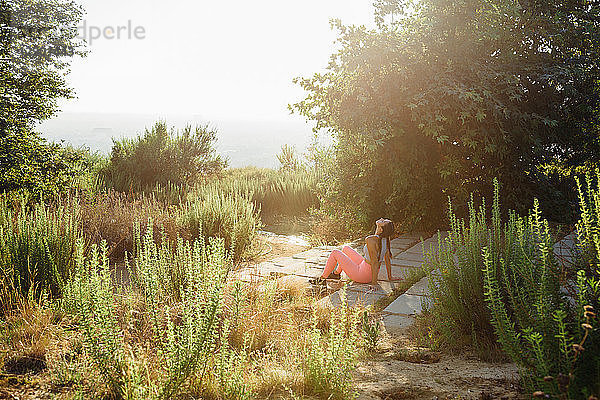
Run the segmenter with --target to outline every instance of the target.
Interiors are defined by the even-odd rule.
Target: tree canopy
[[[328,129],[336,138],[335,162],[329,177],[335,184],[335,196],[366,211],[365,220],[385,214],[410,223],[429,221],[435,224],[447,195],[460,201],[471,192],[484,191],[495,176],[504,184],[505,205],[525,209],[536,195],[549,207],[562,197],[554,182],[543,172],[544,166],[559,165],[564,168],[597,163],[600,153],[598,117],[600,93],[599,55],[600,45],[600,8],[596,2],[578,1],[473,0],[469,1],[438,0],[400,1],[381,0],[375,3],[377,28],[346,26],[337,21],[339,51],[334,54],[325,73],[297,81],[307,92],[306,98],[291,108],[317,123],[315,129]]]
[[[0,192],[26,188],[38,197],[53,194],[63,189],[73,178],[81,159],[81,154],[54,144],[49,144],[34,132],[36,124],[52,116],[57,110],[57,100],[72,97],[73,93],[65,81],[72,57],[85,55],[85,45],[77,36],[77,27],[82,17],[82,8],[71,1],[57,0],[0,0]]]

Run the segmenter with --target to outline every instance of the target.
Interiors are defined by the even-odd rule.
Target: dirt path
[[[386,399],[393,400],[404,399],[427,400],[440,399],[475,399],[479,400],[496,399],[520,399],[517,367],[512,364],[500,364],[483,362],[470,355],[451,355],[435,353],[422,348],[414,348],[406,337],[388,337],[378,352],[372,354],[358,365],[355,375],[355,386],[359,393],[358,400],[373,400]]]

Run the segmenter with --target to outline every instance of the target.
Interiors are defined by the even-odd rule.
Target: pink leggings
[[[348,276],[352,280],[359,283],[370,283],[372,279],[371,271],[371,267],[360,254],[348,246],[344,246],[343,251],[334,250],[328,258],[325,268],[321,277],[326,278],[334,271],[339,274],[343,270]]]

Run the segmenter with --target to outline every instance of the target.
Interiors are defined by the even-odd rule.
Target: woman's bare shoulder
[[[379,238],[375,235],[370,235],[365,238],[365,241],[367,245],[378,243]]]

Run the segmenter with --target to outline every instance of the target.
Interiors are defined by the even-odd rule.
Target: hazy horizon
[[[218,131],[216,149],[218,153],[228,158],[230,167],[256,166],[273,168],[279,165],[276,156],[280,151],[283,144],[293,145],[299,153],[303,153],[314,139],[314,135],[311,130],[312,125],[300,118],[291,118],[287,121],[273,119],[251,120],[236,118],[208,121],[198,115],[175,115],[107,113],[63,112],[60,117],[45,121],[38,128],[45,138],[58,142],[63,141],[76,147],[87,147],[93,152],[108,154],[112,148],[113,138],[134,137],[141,134],[159,120],[166,121],[169,127],[181,129],[188,125],[208,125]],[[328,140],[321,136],[321,141]]]

